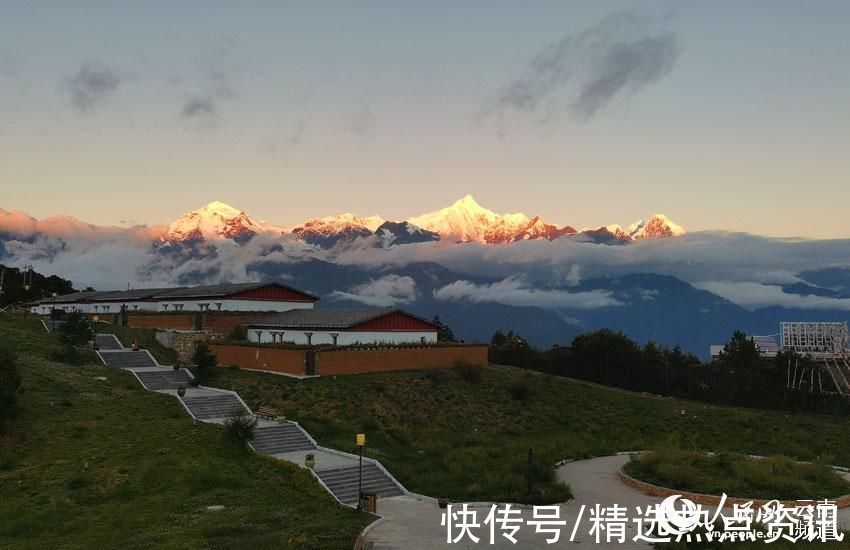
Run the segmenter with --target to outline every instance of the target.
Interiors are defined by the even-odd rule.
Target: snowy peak
[[[298,226],[292,228],[291,232],[310,244],[314,244],[325,248],[334,246],[341,241],[349,242],[359,237],[371,236],[385,221],[378,216],[359,217],[350,213],[346,213],[338,216],[332,216],[311,219]]]
[[[572,227],[561,227],[547,223],[538,216],[530,219],[523,213],[498,214],[479,205],[471,195],[467,195],[449,207],[409,219],[410,223],[441,235],[441,239],[465,242],[469,241],[490,244],[499,244],[539,238],[550,239],[576,232]]]
[[[169,226],[164,239],[170,242],[196,240],[208,240],[223,239],[246,240],[259,233],[276,231],[273,227],[253,219],[244,212],[236,209],[225,203],[218,201],[213,201],[203,207],[183,215]]]
[[[396,222],[386,221],[377,228],[375,234],[379,239],[380,244],[385,247],[393,245],[406,244],[435,241],[439,240],[440,236],[435,232],[429,231],[406,221]]]
[[[666,216],[662,214],[657,214],[645,221],[642,220],[631,225],[628,232],[630,237],[636,240],[646,238],[675,237],[685,235],[686,233],[685,229],[672,221]]]

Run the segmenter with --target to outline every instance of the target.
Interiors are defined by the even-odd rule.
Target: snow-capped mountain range
[[[529,217],[521,213],[498,214],[479,205],[470,194],[446,208],[400,221],[388,221],[377,215],[360,217],[350,213],[311,219],[292,227],[277,227],[252,218],[244,212],[217,201],[182,216],[168,228],[163,240],[174,243],[187,240],[244,239],[260,233],[291,234],[309,244],[327,248],[359,238],[378,237],[379,242],[385,246],[429,241],[470,242],[495,245],[535,239],[552,240],[565,237],[604,243],[625,243],[646,238],[673,237],[684,235],[686,230],[659,213],[644,221],[637,221],[624,231],[618,224],[578,230],[568,225],[562,226],[546,222],[539,216]]]
[[[228,239],[241,244],[260,234],[294,239],[315,247],[327,249],[361,240],[383,247],[424,242],[439,241],[447,243],[474,243],[497,245],[529,240],[553,240],[563,238],[606,244],[624,244],[647,238],[675,237],[685,234],[685,230],[660,213],[633,224],[625,231],[618,224],[578,230],[568,225],[549,224],[539,216],[529,217],[522,213],[499,214],[478,204],[472,196],[468,195],[445,208],[405,220],[391,221],[376,215],[362,217],[350,213],[313,219],[291,226],[278,226],[254,218],[245,212],[219,201],[214,201],[196,210],[184,214],[168,226],[143,226],[128,228],[94,226],[67,216],[59,216],[39,221],[19,211],[8,212],[0,208],[0,232],[12,235],[43,235],[64,239],[93,234],[126,234],[137,240],[150,239],[156,243],[171,244]]]

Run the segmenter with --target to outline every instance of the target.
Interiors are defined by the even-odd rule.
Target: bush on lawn
[[[468,361],[459,360],[454,363],[453,368],[460,379],[472,383],[477,383],[481,380],[483,368],[481,365],[468,362]]]
[[[193,358],[193,362],[195,366],[194,373],[196,383],[202,385],[208,383],[218,365],[217,359],[216,355],[211,352],[207,343],[203,342],[199,342],[196,346]]]
[[[236,413],[227,418],[224,422],[226,438],[237,446],[241,450],[245,450],[249,442],[254,439],[258,422],[256,418],[250,415],[244,415]]]
[[[0,347],[0,432],[2,432],[6,421],[12,419],[17,415],[18,409],[18,399],[21,389],[21,379],[17,364],[17,358],[14,352],[9,348],[5,346]]]

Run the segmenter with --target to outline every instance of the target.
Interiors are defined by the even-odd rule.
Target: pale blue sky
[[[39,217],[63,212],[100,225],[130,221],[162,224],[211,200],[222,200],[278,225],[345,211],[401,218],[442,207],[468,193],[491,209],[539,214],[551,221],[580,227],[629,222],[662,211],[690,230],[727,229],[786,236],[834,237],[850,235],[846,214],[850,196],[850,3],[842,1],[798,2],[403,2],[115,2],[0,2],[0,209],[20,209]],[[580,33],[626,8],[650,20],[648,36],[674,36],[677,55],[669,71],[631,93],[618,93],[589,119],[570,112],[575,85],[555,86],[540,110],[485,114],[509,84],[528,73],[531,61],[548,46]],[[87,69],[97,82],[82,79],[89,102],[73,103],[73,92]],[[802,200],[812,191],[822,203]]]

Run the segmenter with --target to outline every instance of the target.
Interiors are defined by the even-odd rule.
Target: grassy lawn
[[[0,546],[22,548],[164,547],[169,548],[351,548],[359,531],[372,520],[338,504],[301,468],[254,455],[241,453],[224,442],[221,427],[193,422],[174,398],[143,390],[130,374],[97,366],[71,367],[46,359],[55,343],[36,320],[0,314],[0,339],[12,342],[19,353],[24,389],[21,414],[0,439]],[[205,511],[208,505],[225,505],[225,511]]]
[[[556,502],[568,497],[568,489],[555,482],[554,463],[562,459],[601,456],[623,451],[656,448],[661,444],[692,450],[767,455],[782,454],[801,460],[821,459],[837,465],[850,466],[850,442],[846,436],[850,425],[849,419],[823,418],[716,406],[641,395],[509,367],[486,367],[479,382],[466,381],[451,371],[406,371],[297,380],[277,375],[227,369],[218,370],[213,385],[238,391],[251,407],[272,406],[303,425],[321,444],[347,451],[353,450],[355,433],[365,431],[368,436],[367,455],[380,459],[410,490],[434,496],[446,495],[454,499],[526,501],[527,448],[533,448],[535,460],[534,484],[544,492],[540,500]]]
[[[711,455],[700,452],[666,448],[644,454],[627,464],[624,470],[634,478],[657,485],[692,492],[716,495],[724,493],[731,497],[788,500],[836,498],[850,493],[850,483],[825,464],[811,463],[802,464],[786,457],[776,456],[756,460],[740,454],[726,453]]]

